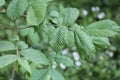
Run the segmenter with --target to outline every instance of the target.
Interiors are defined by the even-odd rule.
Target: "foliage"
[[[84,66],[83,65],[83,69],[79,68],[81,72],[84,71],[84,68],[88,70],[89,74],[90,72],[91,66],[93,67],[94,66],[88,62],[91,61],[95,63],[98,57],[95,57],[95,55],[103,55],[101,49],[105,49],[109,46],[110,46],[109,38],[114,38],[118,35],[120,30],[119,25],[117,25],[117,23],[112,20],[108,19],[103,20],[94,22],[90,24],[84,24],[82,27],[79,23],[79,18],[81,15],[79,9],[75,8],[68,7],[66,8],[61,5],[53,6],[49,5],[54,1],[48,0],[9,0],[8,2],[4,0],[0,0],[0,34],[0,70],[0,76],[1,80],[6,80],[10,79],[15,80],[19,78],[21,80],[69,80],[68,76],[74,74],[74,72],[70,73],[65,72],[63,76],[61,73],[63,72],[60,69],[55,67],[57,65],[63,65],[70,68],[68,68],[68,72],[72,67],[72,70],[76,70],[75,61],[72,59],[71,54],[65,56],[61,55],[62,51],[66,48],[70,50],[72,49],[70,48],[76,47],[78,48],[74,50],[79,53],[81,61],[85,61],[86,60],[88,64]],[[100,76],[104,79],[109,79],[109,75],[107,78],[102,75],[101,75],[104,71],[102,72],[100,71],[103,66],[100,64],[105,61],[102,61],[96,64],[101,67],[96,67],[92,70],[95,72],[101,72]],[[115,79],[119,77],[119,72],[116,72],[115,77],[112,78]],[[75,76],[75,78],[71,78],[71,80],[77,80],[79,76]],[[105,60],[109,63],[108,57],[105,54]],[[89,78],[88,77],[84,78],[82,77],[79,79],[89,80]],[[3,73],[8,73],[8,77],[3,77],[6,75]],[[90,79],[96,79],[98,77],[94,77]],[[106,62],[105,66],[109,66]],[[116,67],[114,68],[113,71],[115,71]],[[12,77],[10,74],[12,71]],[[100,54],[95,54],[96,52]],[[81,73],[79,74],[83,74],[85,73]],[[113,60],[111,63],[114,62]]]

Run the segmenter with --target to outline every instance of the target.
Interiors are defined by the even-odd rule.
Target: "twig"
[[[0,14],[6,14],[8,12],[2,11],[0,11]],[[25,15],[20,16],[26,18],[26,15]]]
[[[10,80],[14,80],[15,74],[15,64],[14,62],[13,66],[11,78]]]
[[[49,38],[49,35],[45,30],[41,28],[43,32],[45,32],[48,36]]]
[[[35,26],[26,26],[28,27],[18,28],[19,29],[24,29],[29,28],[33,28]]]
[[[6,14],[6,12],[4,11],[0,11],[0,14]]]
[[[0,24],[0,28],[3,27],[1,28],[10,29],[14,29],[6,26],[7,25]]]
[[[10,29],[14,30],[18,29],[19,30],[29,28],[35,27],[33,26],[29,26],[21,28],[11,28],[5,25],[1,24],[0,25],[0,29],[1,27],[5,29]]]

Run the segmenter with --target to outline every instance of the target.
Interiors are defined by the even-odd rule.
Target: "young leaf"
[[[10,4],[8,5],[7,12],[8,17],[12,19],[13,20],[14,20],[21,16],[24,12],[28,6],[27,0],[12,0]]]
[[[3,6],[5,4],[5,0],[0,0],[0,6]]]
[[[75,8],[65,8],[67,9],[62,9],[61,12],[60,12],[63,19],[63,24],[64,22],[65,26],[69,26],[73,24],[75,22],[79,15],[79,11]]]
[[[92,37],[92,40],[95,45],[101,48],[106,48],[110,45],[109,40],[108,38],[100,37]]]
[[[30,0],[31,5],[28,11],[27,16],[27,21],[28,25],[38,25],[42,22],[44,18],[46,13],[47,3],[47,2],[51,0],[43,0],[45,1],[41,0]],[[32,19],[33,19],[33,20],[32,21]]]
[[[5,56],[1,56],[0,59],[0,68],[2,68],[16,61],[17,60],[17,56],[15,55],[3,55]]]
[[[11,43],[12,42],[19,41],[20,40],[19,37],[20,36],[14,35],[10,38]]]
[[[50,35],[50,39],[49,40],[51,41],[49,42],[51,46],[56,52],[61,50],[62,49],[67,45],[68,41],[68,31],[66,27],[60,27],[56,29],[53,31],[55,32]]]
[[[31,74],[31,68],[27,60],[20,58],[18,58],[18,60],[19,64],[23,67]]]
[[[21,51],[23,49],[27,49],[28,47],[28,45],[23,41],[19,41],[18,43],[18,47]]]
[[[58,72],[58,71],[54,69],[50,69],[50,73],[52,78],[52,80],[65,80],[61,73]]]
[[[73,66],[74,65],[73,60],[68,57],[64,56],[57,55],[56,54],[55,59],[56,62],[64,64],[66,66]]]
[[[50,15],[50,19],[52,23],[59,25],[62,25],[63,23],[63,19],[57,11],[53,10],[54,11],[51,11]]]
[[[16,50],[15,46],[12,42],[8,41],[0,41],[0,52],[8,51],[12,50]]]
[[[115,36],[118,32],[117,33],[118,28],[120,28],[116,23],[110,20],[101,20],[103,21],[99,21],[91,24],[85,27],[85,29],[83,29],[85,32],[92,36],[103,37],[110,37]]]
[[[43,53],[37,50],[33,49],[24,49],[26,50],[21,50],[20,53],[22,55],[27,59],[33,62],[33,63],[40,64],[48,65],[49,63],[48,59],[47,59]]]
[[[53,10],[52,12],[51,10],[50,16],[56,18],[54,17],[59,17],[59,13],[57,11]]]
[[[75,42],[78,49],[78,51],[80,54],[80,56],[81,58],[92,57],[93,53],[95,53],[95,46],[93,44],[91,37],[83,31],[79,29],[78,29],[74,32]]]

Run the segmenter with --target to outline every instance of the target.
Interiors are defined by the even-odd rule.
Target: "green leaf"
[[[74,34],[74,32],[70,31],[69,30],[68,37],[68,46],[73,47],[75,43]]]
[[[73,60],[68,57],[64,56],[57,55],[54,57],[56,62],[64,64],[66,66],[73,66],[74,65]]]
[[[40,40],[39,36],[37,32],[34,32],[34,29],[31,28],[29,31],[28,37],[28,41],[29,41],[31,45],[37,45],[38,44]]]
[[[50,35],[50,40],[49,38],[50,41],[49,42],[52,48],[57,52],[61,50],[67,45],[68,41],[68,31],[66,27],[60,27],[56,29],[53,31],[55,32]]]
[[[0,6],[3,6],[5,4],[5,0],[0,0]]]
[[[12,42],[8,41],[0,41],[0,52],[8,51],[12,50],[16,50],[15,46]]]
[[[49,68],[44,75],[39,79],[41,80],[51,80],[51,76]]]
[[[33,49],[24,49],[26,50],[21,50],[20,53],[22,55],[27,59],[33,62],[33,63],[40,64],[48,65],[49,63],[48,59],[47,59],[43,53],[37,50]]]
[[[32,2],[36,3],[46,3],[51,1],[53,0],[35,0],[36,1],[34,2],[34,0],[29,0]]]
[[[31,6],[30,6],[28,11],[27,14],[27,24],[30,25],[38,25],[42,22],[44,18],[46,13],[47,3],[47,2],[51,0],[43,0],[45,1],[41,0],[30,0]]]
[[[27,49],[28,47],[28,45],[23,41],[19,41],[18,43],[18,47],[21,51],[23,49]]]
[[[18,60],[19,64],[23,67],[31,74],[31,68],[27,60],[20,58],[18,58]]]
[[[10,4],[8,5],[7,12],[8,17],[12,19],[13,20],[14,20],[21,16],[22,14],[23,16],[24,11],[27,9],[28,5],[27,0],[12,0]]]
[[[113,21],[108,19],[107,20],[103,20],[95,22],[87,26],[86,27],[86,28],[93,29],[106,29],[115,30],[120,27]]]
[[[111,37],[115,36],[118,32],[117,31],[119,28],[119,26],[114,22],[110,20],[101,20],[103,21],[99,21],[91,24],[85,27],[85,29],[83,29],[85,32],[92,36],[103,37]]]
[[[27,24],[28,26],[33,25],[38,25],[37,22],[36,16],[32,7],[29,7],[28,11],[27,12]]]
[[[79,15],[79,11],[75,8],[65,8],[67,9],[62,9],[61,12],[60,12],[63,19],[63,24],[64,22],[65,26],[69,26],[73,24],[75,22]]]
[[[83,30],[91,36],[102,37],[112,37],[116,35],[118,33],[115,31],[104,29],[85,29]]]
[[[66,80],[64,78],[59,72],[54,69],[44,69],[42,70],[38,70],[33,73],[30,79],[31,80]]]
[[[20,40],[18,35],[13,35],[11,39],[10,37],[10,41],[15,42]]]
[[[57,11],[53,10],[52,12],[51,10],[50,16],[53,17],[59,17],[59,13]]]
[[[50,16],[50,20],[53,21],[51,22],[60,26],[61,25],[63,25],[63,19],[59,13],[57,11],[53,10],[52,12],[51,10]]]
[[[0,68],[2,68],[16,61],[17,60],[17,56],[15,55],[3,55],[5,56],[1,56],[0,59]]]
[[[80,55],[81,58],[86,58],[94,56],[93,55],[94,52],[95,54],[95,46],[93,44],[91,37],[83,31],[79,29],[78,29],[74,32],[75,42],[78,49],[78,51]]]
[[[109,39],[108,38],[100,37],[92,37],[92,40],[94,44],[98,47],[103,48],[108,48],[106,47],[110,46]]]
[[[24,28],[26,27],[26,25],[21,25],[18,27],[26,29],[20,29],[19,32],[21,37],[25,37],[29,35],[31,28]]]
[[[38,70],[34,72],[33,73],[30,79],[31,80],[51,80],[50,77],[51,79],[51,74],[48,72],[51,72],[47,69],[41,69],[43,70]]]
[[[64,77],[60,74],[62,73],[60,73],[56,70],[54,69],[50,69],[50,73],[52,78],[52,80],[65,80]]]
[[[42,77],[46,74],[47,70],[48,69],[41,69],[43,70],[38,70],[32,73],[31,78],[30,76],[30,80],[40,80],[41,78]]]

